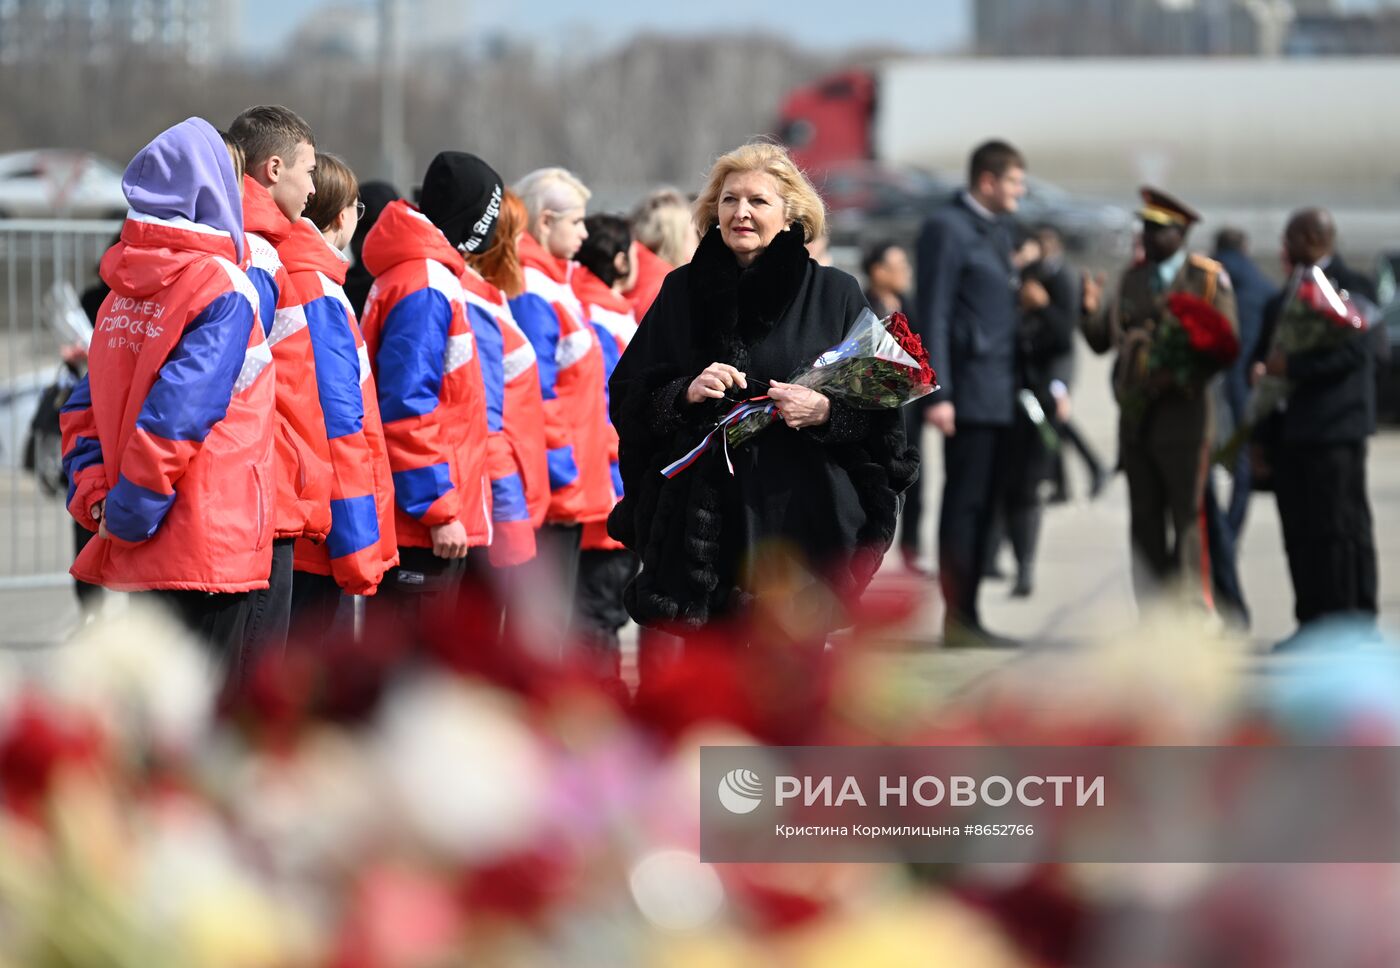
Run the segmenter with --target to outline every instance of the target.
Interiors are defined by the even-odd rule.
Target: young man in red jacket
[[[275,536],[268,588],[256,595],[248,625],[249,649],[278,651],[285,646],[291,613],[294,543],[299,539],[324,542],[331,527],[330,498],[331,481],[330,458],[321,406],[315,389],[313,349],[307,322],[277,250],[284,244],[314,191],[315,152],[313,134],[304,120],[283,106],[259,106],[247,109],[234,120],[228,133],[245,152],[244,219],[250,264],[247,271],[259,295],[260,318],[275,362],[277,409],[275,432]]]
[[[208,643],[236,677],[252,595],[266,586],[271,552],[273,374],[270,353],[256,315],[256,294],[241,268],[244,240],[237,176],[220,134],[203,119],[192,118],[163,132],[136,155],[122,178],[130,210],[119,241],[102,258],[101,275],[111,289],[97,315],[88,372],[75,387],[61,413],[70,513],[97,536],[82,549],[71,571],[76,578],[111,589],[156,594]]]

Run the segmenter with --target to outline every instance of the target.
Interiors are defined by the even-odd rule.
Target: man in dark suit
[[[1273,345],[1274,331],[1289,295],[1286,290],[1269,301],[1254,356],[1253,379],[1267,373],[1286,378],[1293,387],[1282,410],[1259,431],[1266,444],[1295,595],[1295,615],[1300,627],[1327,616],[1349,616],[1374,625],[1377,608],[1377,561],[1365,471],[1367,439],[1376,429],[1373,339],[1361,330],[1336,345],[1288,354]],[[1335,253],[1335,225],[1328,211],[1316,208],[1301,210],[1290,219],[1284,235],[1285,253],[1295,266],[1319,266],[1337,289],[1345,290],[1360,303],[1374,305],[1376,293],[1370,279],[1347,268]]]
[[[1240,357],[1224,374],[1225,400],[1234,426],[1244,420],[1249,391],[1248,373],[1262,330],[1265,306],[1279,291],[1247,254],[1247,237],[1242,230],[1226,227],[1217,232],[1213,258],[1221,264],[1230,277],[1235,292],[1240,342]],[[1251,466],[1248,448],[1242,449],[1231,471],[1233,482],[1229,505],[1224,517],[1232,543],[1238,543],[1243,527],[1251,491]]]
[[[979,146],[970,158],[968,186],[928,218],[917,245],[917,317],[942,387],[928,404],[926,419],[945,435],[945,477],[939,526],[939,574],[945,605],[945,646],[1015,644],[983,629],[976,599],[995,507],[1005,483],[1017,386],[1016,360],[1018,279],[1011,262],[1011,239],[1005,216],[1014,212],[1025,189],[1025,160],[1018,151],[1004,142],[992,141]]]

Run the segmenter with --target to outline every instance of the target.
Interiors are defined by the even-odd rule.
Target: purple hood
[[[124,193],[133,212],[163,219],[184,219],[228,233],[232,238],[239,262],[244,258],[244,234],[241,202],[232,162],[221,136],[215,128],[201,118],[191,118],[165,130],[137,153],[126,169],[122,181]]]

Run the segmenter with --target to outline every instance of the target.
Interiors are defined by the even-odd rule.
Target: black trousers
[[[1008,453],[1002,464],[1005,481],[1000,483],[1001,499],[993,517],[990,535],[984,550],[983,573],[991,572],[1003,533],[1010,542],[1017,564],[1018,576],[1029,580],[1033,574],[1042,520],[1043,502],[1040,485],[1052,474],[1052,462],[1055,455],[1046,445],[1034,423],[1023,413],[1018,411],[1015,422],[1008,430]]]
[[[1008,465],[1012,450],[1013,432],[1010,426],[957,425],[956,433],[944,441],[945,479],[939,525],[939,577],[946,609],[945,622],[981,626],[976,599],[981,578],[981,567],[992,532],[993,517],[1008,481]]]
[[[343,595],[340,586],[332,577],[295,570],[293,578],[290,633],[293,640],[303,643],[317,643],[353,633],[352,598]]]
[[[97,614],[101,609],[104,591],[103,587],[74,578],[75,593],[79,604],[80,613],[84,619]],[[75,520],[73,524],[74,546],[74,559],[95,536],[95,532],[89,530]]]
[[[249,671],[249,656],[246,652],[247,625],[256,592],[224,593],[178,590],[160,590],[135,594],[158,602],[171,611],[188,630],[208,646],[216,662],[223,669],[227,682],[241,682]]]
[[[1056,420],[1052,422],[1063,443],[1068,443],[1079,454],[1091,477],[1095,477],[1103,473],[1103,462],[1072,420],[1061,422]],[[1065,450],[1062,446],[1052,457],[1054,477],[1058,492],[1068,497],[1065,461]]]
[[[1295,595],[1295,616],[1301,626],[1330,613],[1376,613],[1378,575],[1373,523],[1366,487],[1366,444],[1365,440],[1342,443],[1311,445],[1276,445],[1273,455],[1273,481]]]
[[[251,665],[259,655],[268,652],[279,654],[285,652],[290,622],[293,579],[293,539],[274,540],[268,588],[252,592],[246,630],[245,665]]]
[[[620,654],[619,630],[630,620],[623,601],[623,591],[638,569],[637,555],[627,550],[593,550],[581,551],[575,605],[578,630],[584,644],[612,654]]]
[[[901,523],[900,548],[907,556],[918,556],[921,546],[920,533],[923,514],[922,476],[905,491]],[[923,442],[928,406],[925,398],[914,402],[903,408],[907,444],[918,452],[921,466],[923,466],[924,449]]]
[[[377,630],[399,628],[407,635],[414,635],[427,622],[451,621],[457,604],[459,584],[465,569],[465,559],[439,558],[430,548],[399,546],[400,564],[385,574],[375,595],[367,600],[366,617]]]
[[[553,604],[545,633],[562,648],[574,627],[580,563],[580,547],[583,528],[582,524],[545,524],[536,533],[538,558],[552,580],[555,589],[550,593],[559,596]]]

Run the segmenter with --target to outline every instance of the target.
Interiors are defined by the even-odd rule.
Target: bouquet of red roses
[[[824,352],[810,364],[798,370],[788,383],[804,386],[858,409],[893,409],[933,392],[939,385],[920,338],[909,329],[907,318],[900,312],[879,320],[869,308],[863,308],[841,343]],[[739,403],[729,411],[694,449],[661,471],[671,478],[691,465],[722,433],[727,455],[728,448],[741,446],[778,419],[777,406],[765,395]],[[750,378],[750,386],[762,382]]]
[[[1123,351],[1130,355],[1114,380],[1126,417],[1140,419],[1152,399],[1168,386],[1194,391],[1216,373],[1232,364],[1240,351],[1238,336],[1231,320],[1206,299],[1187,292],[1176,292],[1168,295],[1166,313],[1149,339],[1145,337]]]
[[[1291,354],[1333,347],[1369,327],[1368,314],[1362,301],[1355,300],[1344,290],[1338,292],[1319,266],[1297,267],[1290,278],[1288,292],[1274,330],[1270,350]],[[1252,388],[1244,418],[1228,442],[1216,452],[1215,459],[1227,467],[1232,467],[1244,442],[1259,423],[1279,408],[1292,390],[1292,384],[1285,377],[1265,375]]]
[[[1236,331],[1230,320],[1205,299],[1187,292],[1175,292],[1168,297],[1168,315],[1159,326],[1149,354],[1148,371],[1166,374],[1176,386],[1184,389],[1198,386],[1204,380],[1232,364],[1238,356],[1240,347]]]

